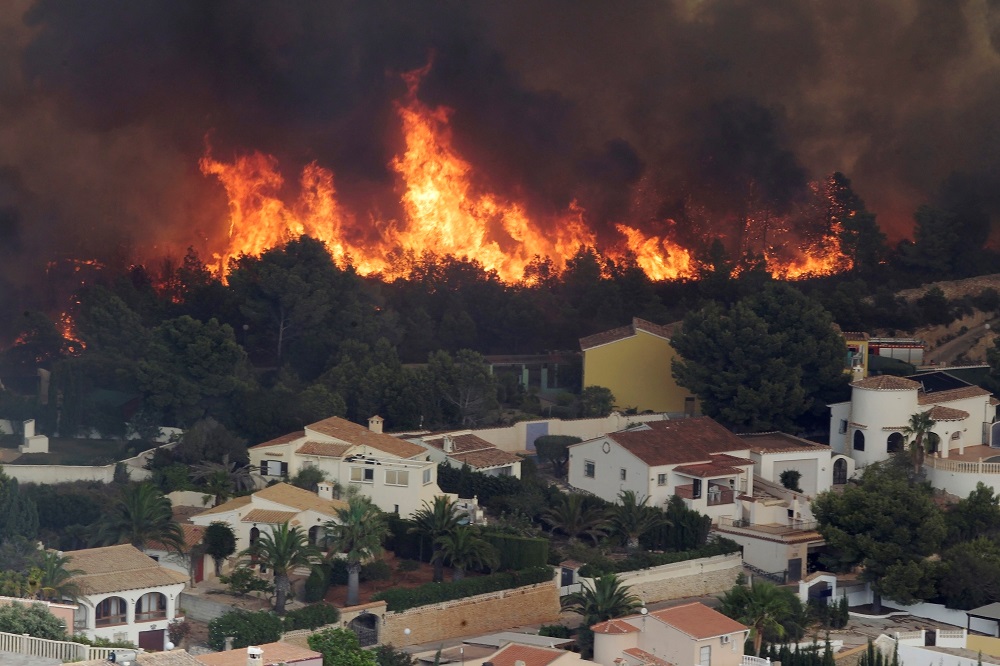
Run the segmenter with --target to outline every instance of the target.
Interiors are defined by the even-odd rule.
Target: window
[[[359,482],[372,483],[374,479],[374,469],[370,467],[352,467],[350,478],[351,482]]]
[[[863,451],[865,450],[865,438],[864,433],[860,430],[856,430],[854,434],[853,441],[853,446],[854,450]]]
[[[510,466],[501,468],[496,472],[500,476],[512,476],[512,470]]]
[[[405,470],[386,470],[385,484],[389,485],[406,486],[408,485],[408,478],[409,472]]]
[[[659,486],[663,486],[667,485],[667,474],[658,474],[657,478],[657,482]]]
[[[110,597],[98,603],[95,609],[95,622],[97,627],[121,624],[127,623],[127,613],[125,600],[119,597]]]
[[[428,468],[423,471],[423,485],[427,485],[431,483],[432,479],[432,473],[430,468]]]
[[[846,434],[848,427],[848,421],[845,419],[841,419],[838,430],[839,434]]]
[[[164,594],[156,592],[150,592],[140,597],[136,603],[135,622],[142,622],[165,619],[167,614],[167,601]]]
[[[898,432],[891,433],[887,440],[887,452],[890,453],[901,452],[904,448],[904,438],[902,434]]]
[[[277,460],[264,460],[262,463],[262,474],[265,476],[288,476],[288,463]]]
[[[699,666],[710,666],[711,660],[711,646],[703,646],[700,648],[699,661]]]
[[[627,471],[625,468],[621,468],[620,471],[620,480],[622,481],[626,481],[627,477]]]
[[[592,461],[584,461],[584,476],[590,478],[595,478],[596,468],[596,464]]]
[[[702,494],[702,483],[701,479],[693,479],[692,488],[692,498],[695,499],[701,498]]]

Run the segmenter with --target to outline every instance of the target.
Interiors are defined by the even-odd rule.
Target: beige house
[[[512,476],[521,478],[521,457],[501,449],[470,431],[466,431],[429,435],[409,440],[426,447],[432,461],[440,464],[446,462],[452,467],[459,468],[467,466],[473,470],[491,476]]]
[[[694,602],[657,611],[633,615],[604,622],[594,625],[594,661],[604,666],[742,666],[744,661],[744,643],[749,633],[747,627],[698,602]]]
[[[367,428],[338,417],[332,417],[305,427],[301,430],[249,448],[250,463],[259,467],[262,477],[267,480],[288,479],[309,465],[324,471],[328,480],[342,488],[355,487],[385,512],[394,512],[405,517],[420,509],[425,501],[432,503],[435,496],[443,494],[437,484],[437,465],[423,446],[383,433],[383,419],[377,416],[370,418]]]
[[[146,650],[163,650],[167,641],[166,626],[177,616],[179,596],[189,576],[163,566],[131,545],[119,545],[64,553],[69,559],[67,569],[83,572],[71,579],[81,590],[73,629],[74,633],[85,633],[88,637],[131,642]]]
[[[263,531],[270,532],[273,527],[287,522],[292,527],[299,527],[307,533],[311,544],[318,544],[325,536],[324,524],[337,518],[337,509],[347,507],[346,502],[317,494],[286,483],[279,483],[246,496],[236,498],[192,516],[189,520],[195,525],[203,528],[216,521],[227,523],[235,531],[238,553],[252,545]]]

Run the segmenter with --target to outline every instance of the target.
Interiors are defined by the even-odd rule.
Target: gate
[[[348,628],[356,634],[361,647],[368,647],[378,644],[378,617],[368,612],[363,612],[348,623]]]

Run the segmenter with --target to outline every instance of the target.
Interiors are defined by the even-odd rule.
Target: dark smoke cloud
[[[218,187],[196,171],[207,135],[218,158],[254,148],[277,155],[290,178],[309,159],[333,169],[347,207],[398,217],[398,193],[389,163],[401,145],[393,103],[406,93],[398,73],[434,63],[419,92],[425,104],[451,107],[455,143],[490,189],[528,201],[533,213],[557,212],[577,200],[603,234],[617,221],[661,226],[671,216],[683,227],[693,199],[720,221],[739,214],[751,188],[757,201],[780,211],[803,196],[807,182],[839,169],[847,174],[892,236],[908,234],[911,212],[932,199],[954,170],[986,194],[990,214],[1000,211],[1000,133],[996,113],[1000,99],[1000,0],[819,1],[681,0],[610,4],[591,0],[512,1],[491,3],[425,2],[248,3],[116,0],[90,4],[18,0],[0,16],[0,161],[0,243],[16,242],[24,255],[98,253],[124,240],[137,248],[181,248],[221,234],[225,205]]]

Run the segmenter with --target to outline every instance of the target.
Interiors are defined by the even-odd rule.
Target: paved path
[[[61,666],[62,662],[60,660],[5,652],[0,652],[0,663],[4,666]]]

